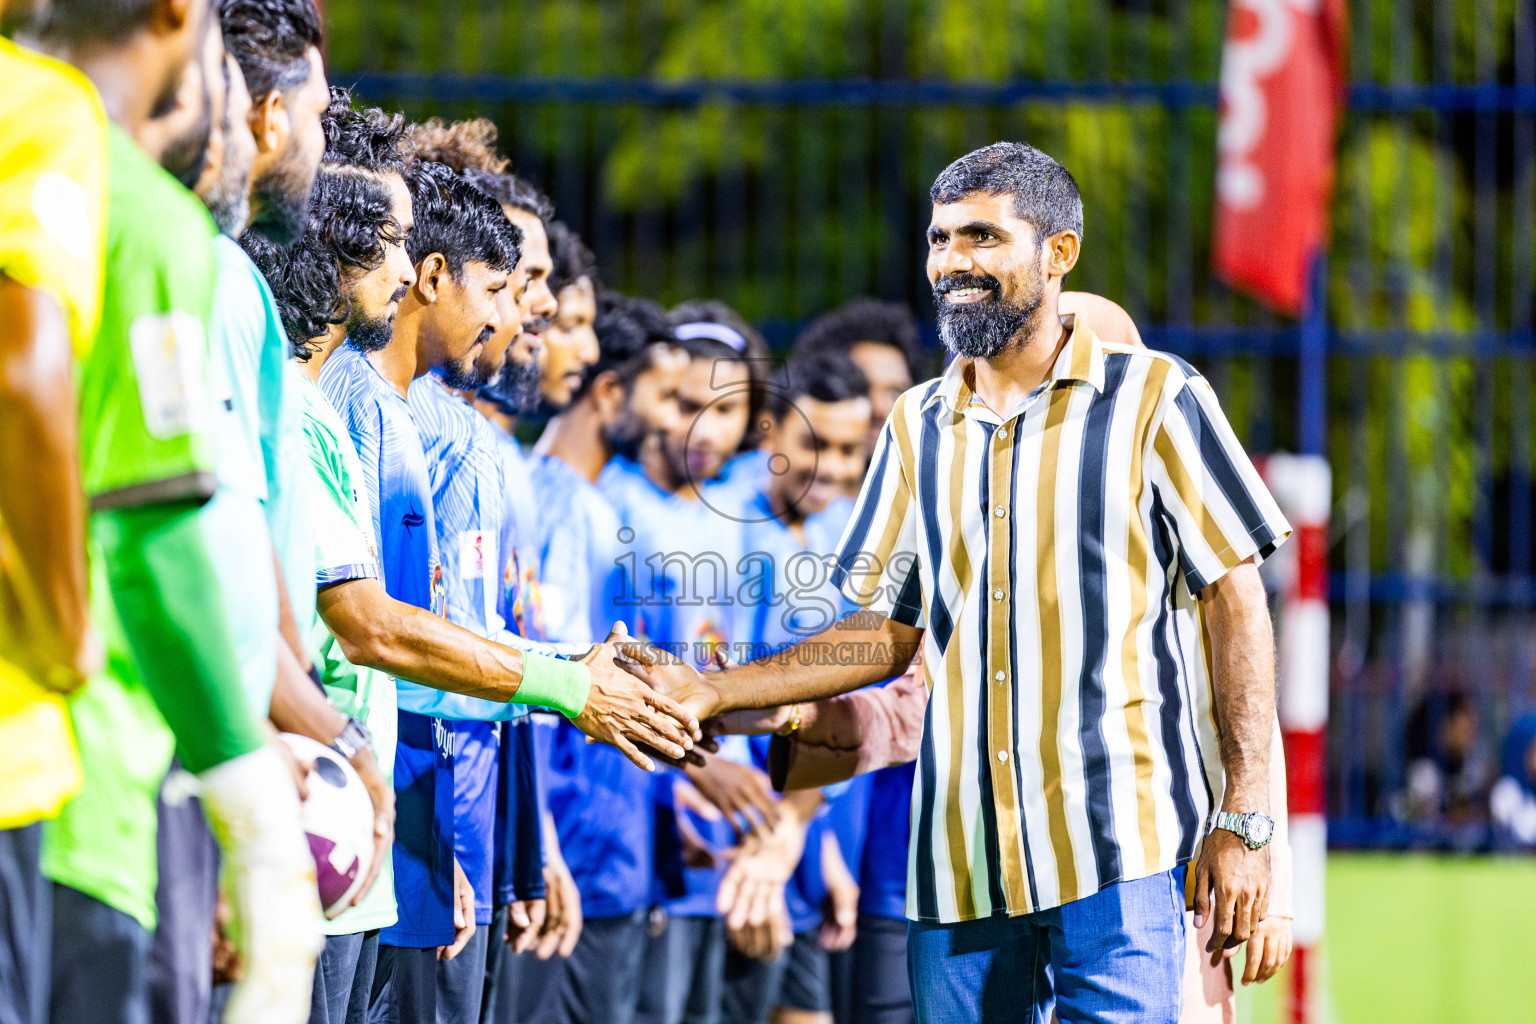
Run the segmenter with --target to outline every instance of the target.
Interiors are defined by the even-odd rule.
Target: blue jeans
[[[1048,1021],[1053,1007],[1061,1024],[1177,1024],[1182,1010],[1181,985],[1185,958],[1184,867],[1145,878],[1119,883],[1064,906],[1017,917],[996,916],[957,924],[911,923],[908,941],[908,965],[917,1024],[959,1024]]]

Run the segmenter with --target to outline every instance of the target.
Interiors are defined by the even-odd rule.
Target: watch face
[[[1265,844],[1271,839],[1274,827],[1272,819],[1265,815],[1255,814],[1249,816],[1245,826],[1246,838],[1257,847]]]

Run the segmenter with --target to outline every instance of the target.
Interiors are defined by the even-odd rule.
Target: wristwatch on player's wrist
[[[354,718],[349,718],[342,732],[330,743],[330,747],[342,755],[344,759],[350,762],[360,751],[371,748],[371,733],[363,723]]]
[[[1258,850],[1267,845],[1273,836],[1274,822],[1268,815],[1261,812],[1243,813],[1220,812],[1216,815],[1215,827],[1236,833],[1250,850]]]

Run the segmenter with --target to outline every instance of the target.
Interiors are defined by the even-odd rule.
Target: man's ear
[[[172,32],[179,30],[188,19],[197,16],[194,5],[205,0],[156,0],[150,24],[163,31]],[[208,30],[217,30],[217,11],[205,3],[208,9],[203,16],[213,20],[213,24],[207,26]]]
[[[1080,239],[1077,233],[1070,229],[1065,229],[1047,238],[1045,242],[1045,271],[1048,277],[1063,277],[1075,266],[1080,252]]]
[[[253,100],[248,121],[260,154],[268,154],[279,152],[287,142],[291,129],[289,115],[280,90],[274,88],[258,103]]]
[[[448,267],[445,259],[441,253],[431,253],[416,266],[416,282],[414,288],[420,301],[425,305],[433,304],[437,299],[443,276],[448,273]]]
[[[612,423],[621,413],[627,396],[625,387],[617,373],[612,370],[604,370],[596,375],[589,386],[589,393],[603,422]]]

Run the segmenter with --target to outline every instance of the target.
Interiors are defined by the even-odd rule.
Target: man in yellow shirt
[[[102,283],[106,173],[106,119],[96,91],[75,69],[0,38],[0,77],[8,98],[0,110],[0,912],[0,1023],[40,1024],[47,1014],[50,896],[39,869],[41,819],[52,816],[79,785],[80,773],[63,696],[81,686],[93,667],[87,612],[85,516],[79,469],[74,364],[96,334]],[[0,22],[8,13],[0,0]]]

